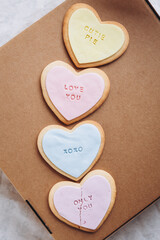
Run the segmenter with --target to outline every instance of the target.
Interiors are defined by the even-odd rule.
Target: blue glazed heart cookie
[[[77,181],[85,175],[93,166],[99,158],[102,152],[104,145],[104,133],[102,127],[97,123],[93,121],[86,121],[77,125],[71,130],[68,129],[61,126],[56,125],[52,125],[45,128],[41,131],[38,137],[38,148],[40,153],[46,162],[53,168],[60,173],[69,178],[73,180]]]

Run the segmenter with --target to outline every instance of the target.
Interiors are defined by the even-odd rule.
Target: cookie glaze
[[[86,8],[82,8],[75,10],[69,20],[68,27],[68,34],[71,47],[75,56],[77,60],[80,64],[97,62],[108,58],[112,56],[121,49],[124,43],[125,39],[125,35],[122,29],[118,26],[114,24],[106,23],[101,24],[95,15],[90,9]]]
[[[64,131],[66,130],[56,128],[50,129],[45,133],[42,139],[42,148],[45,154],[51,163],[59,169],[71,176],[75,178],[79,177],[88,169],[95,159],[99,151],[101,144],[101,135],[98,128],[95,125],[88,123],[79,126],[73,131]]]
[[[85,73],[81,75],[76,75],[70,70],[63,66],[55,66],[47,73],[46,80],[46,89],[49,97],[52,103],[64,118],[69,121],[78,117],[90,110],[101,98],[103,94],[105,86],[102,76],[94,72]]]
[[[53,199],[54,205],[59,215],[70,222],[79,226],[93,230],[97,228],[103,219],[106,214],[111,202],[111,197],[112,193],[110,184],[108,180],[104,177],[99,175],[95,175],[85,181],[81,187],[67,186],[63,186],[59,188],[55,193]]]

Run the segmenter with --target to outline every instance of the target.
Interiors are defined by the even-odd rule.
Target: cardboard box
[[[118,21],[126,27],[130,36],[129,48],[124,55],[114,62],[100,68],[108,74],[111,82],[111,92],[104,104],[95,112],[86,118],[99,122],[104,129],[106,136],[106,143],[102,156],[93,169],[103,169],[107,171],[114,177],[117,187],[117,196],[115,205],[109,217],[98,231],[94,233],[86,233],[73,228],[58,220],[51,212],[48,205],[48,193],[52,186],[57,182],[68,179],[57,173],[43,160],[38,151],[36,143],[39,132],[46,126],[52,124],[62,124],[48,107],[42,96],[40,85],[40,76],[44,67],[52,61],[61,60],[73,65],[63,43],[62,36],[62,23],[66,10],[78,0],[68,0],[23,32],[0,49],[1,80],[0,85],[1,92],[0,99],[1,107],[0,126],[1,139],[0,150],[0,165],[2,169],[24,199],[38,215],[56,240],[75,240],[102,240],[131,219],[160,196],[160,172],[160,149],[159,145],[160,139],[160,57],[159,44],[160,38],[159,21],[144,0],[132,0],[128,1],[122,0],[89,0],[81,1],[89,4],[96,9],[102,20]]]

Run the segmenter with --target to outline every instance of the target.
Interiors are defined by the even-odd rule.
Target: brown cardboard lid
[[[96,9],[102,20],[118,21],[126,27],[130,36],[129,48],[124,55],[114,62],[100,68],[108,74],[111,82],[111,89],[109,97],[98,110],[86,118],[99,122],[104,129],[106,136],[105,148],[101,157],[93,169],[103,169],[107,171],[114,177],[117,187],[117,196],[115,205],[109,217],[98,231],[94,233],[86,233],[73,228],[58,220],[51,212],[48,205],[48,194],[51,187],[57,182],[68,179],[57,173],[43,160],[38,151],[36,143],[38,135],[42,128],[50,124],[61,124],[46,104],[42,96],[40,85],[40,74],[44,67],[52,61],[61,60],[73,65],[65,49],[62,38],[62,23],[66,10],[78,0],[68,0],[23,32],[0,49],[1,80],[0,85],[1,92],[0,99],[1,104],[0,129],[1,136],[0,153],[1,158],[0,165],[23,198],[29,202],[51,231],[56,240],[73,239],[101,240],[110,234],[160,196],[160,184],[160,163],[159,159],[160,153],[160,96],[159,92],[160,86],[160,62],[159,41],[160,37],[159,22],[145,1],[141,0],[111,0],[93,0],[81,1],[89,4]]]

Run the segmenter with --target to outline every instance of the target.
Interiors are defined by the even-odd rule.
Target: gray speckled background
[[[37,218],[32,211],[22,199],[8,180],[4,174],[0,170],[0,240],[51,240],[52,238]],[[64,0],[0,0],[0,47],[7,42],[23,30],[39,19],[53,9]],[[159,200],[131,222],[126,225],[111,237],[108,239],[113,240],[160,240],[160,200]],[[160,2],[160,0],[154,0],[154,1]]]

